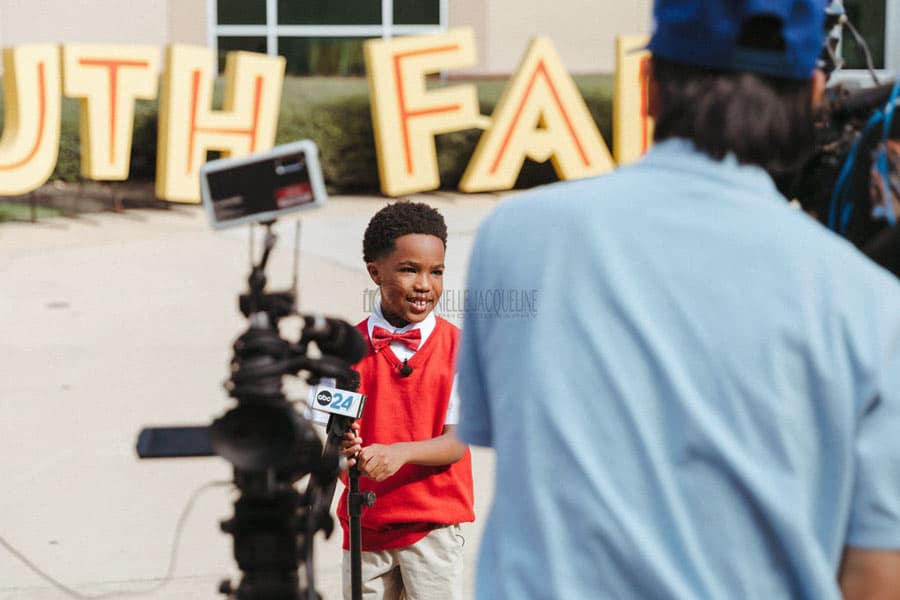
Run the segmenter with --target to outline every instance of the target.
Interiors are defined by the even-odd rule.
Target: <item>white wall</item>
[[[600,73],[613,71],[615,58],[614,43],[616,35],[649,33],[651,25],[652,0],[555,0],[551,2],[544,0],[452,0],[450,7],[450,26],[470,25],[475,28],[479,41],[479,65],[469,73],[487,75],[508,74],[516,69],[531,38],[537,35],[545,35],[552,39],[566,66],[571,73]]]
[[[207,32],[207,0],[167,0],[168,11],[167,16],[167,43],[174,43],[206,46],[208,41]]]
[[[0,0],[0,44],[7,46],[28,43],[53,43],[70,42],[93,43],[125,43],[163,45],[167,37],[167,2],[148,0]]]
[[[207,45],[206,0],[0,0],[0,47],[28,43],[63,43],[67,42],[165,45],[171,43]]]

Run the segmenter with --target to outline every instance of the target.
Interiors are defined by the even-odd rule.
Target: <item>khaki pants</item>
[[[362,593],[363,600],[462,600],[463,539],[459,524],[433,530],[428,535],[411,546],[390,550],[361,553]],[[350,552],[344,550],[343,563],[343,596],[345,600],[351,600]]]

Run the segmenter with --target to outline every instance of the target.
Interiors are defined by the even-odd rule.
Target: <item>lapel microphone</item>
[[[409,376],[413,373],[413,367],[409,365],[406,359],[404,359],[402,365],[399,365],[399,373],[401,377],[405,378]]]

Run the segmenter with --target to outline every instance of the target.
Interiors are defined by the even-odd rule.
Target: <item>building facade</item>
[[[436,32],[459,26],[473,26],[478,44],[478,63],[458,75],[501,76],[513,72],[533,35],[551,37],[568,69],[574,73],[608,73],[614,69],[614,40],[617,35],[647,33],[651,28],[652,0],[558,0],[552,3],[523,0],[150,0],[0,0],[0,46],[48,42],[108,43],[165,45],[175,43],[203,45],[217,50],[221,65],[228,50],[247,50],[285,56],[289,75],[361,75],[364,71],[361,42],[369,38]],[[884,76],[894,76],[900,69],[900,0],[843,0],[847,12],[870,47],[874,66]],[[849,35],[842,50],[850,69],[863,69],[866,65],[864,54]]]

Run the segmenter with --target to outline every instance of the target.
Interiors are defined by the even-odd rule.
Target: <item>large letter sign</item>
[[[604,141],[574,82],[563,66],[549,38],[539,37],[533,40],[519,69],[507,87],[493,115],[491,127],[483,134],[460,183],[460,188],[467,192],[511,189],[527,156],[541,163],[550,158],[556,172],[561,179],[573,179],[597,174],[611,170],[614,164]]]
[[[365,52],[381,189],[386,195],[393,196],[438,188],[440,184],[434,134],[485,126],[487,120],[479,114],[477,92],[474,85],[461,85],[429,90],[426,86],[426,74],[475,64],[476,57],[474,32],[466,27],[441,34],[409,37],[365,42]]]
[[[427,75],[473,65],[477,59],[473,29],[463,27],[439,34],[366,41],[364,46],[381,189],[385,195],[394,196],[436,189],[441,185],[434,136],[472,128],[485,130],[459,184],[464,192],[512,189],[526,157],[539,162],[550,160],[561,180],[600,174],[615,167],[609,151],[583,99],[549,39],[539,36],[532,41],[515,75],[510,79],[492,116],[481,115],[475,85],[429,85]],[[137,45],[22,45],[2,50],[5,119],[0,144],[0,196],[21,195],[40,187],[51,176],[57,160],[60,136],[62,94],[80,99],[81,175],[90,180],[123,180],[128,178],[136,100],[156,98],[160,57],[157,48]],[[159,97],[156,196],[170,201],[200,203],[199,171],[211,150],[234,158],[273,148],[275,141],[286,59],[250,52],[232,52],[227,55],[222,110],[213,109],[213,87],[216,76],[213,51],[203,47],[175,45],[166,48]],[[621,36],[617,41],[617,68],[613,108],[616,158],[620,164],[636,160],[651,144],[653,127],[647,104],[648,58],[645,50],[646,36]]]
[[[435,189],[440,185],[434,138],[436,134],[471,128],[486,129],[460,183],[460,189],[470,192],[512,188],[526,156],[538,161],[551,159],[558,175],[565,180],[609,171],[614,165],[608,149],[573,81],[564,68],[549,39],[539,37],[533,41],[518,71],[508,86],[492,118],[478,114],[477,89],[470,84],[429,90],[426,86],[425,74],[471,65],[475,60],[474,35],[470,29],[458,29],[442,34],[369,41],[365,45],[376,146],[382,192],[391,196]]]
[[[200,203],[198,172],[210,150],[220,151],[225,156],[237,157],[273,148],[285,65],[285,58],[246,52],[232,52],[226,59],[225,82],[226,89],[222,111],[212,111],[212,91],[215,75],[212,69],[214,53],[206,48],[175,45],[167,48],[160,104],[156,191],[157,197],[180,202]]]
[[[53,172],[58,154],[61,116],[60,71],[59,47],[55,45],[25,45],[3,50],[5,121],[0,146],[0,195],[18,195],[32,191],[44,183]]]
[[[616,41],[616,52],[617,60],[615,92],[613,104],[614,151],[617,162],[623,164],[634,161],[645,153],[652,141],[653,131],[653,121],[648,112],[649,51],[644,49],[649,41],[648,36],[620,36]]]
[[[81,136],[81,173],[85,178],[97,180],[123,180],[128,179],[135,104],[135,99],[154,99],[157,94],[159,63],[159,48],[147,46],[121,46],[68,44],[63,47],[64,83],[63,89],[66,96],[81,98],[80,132]]]

